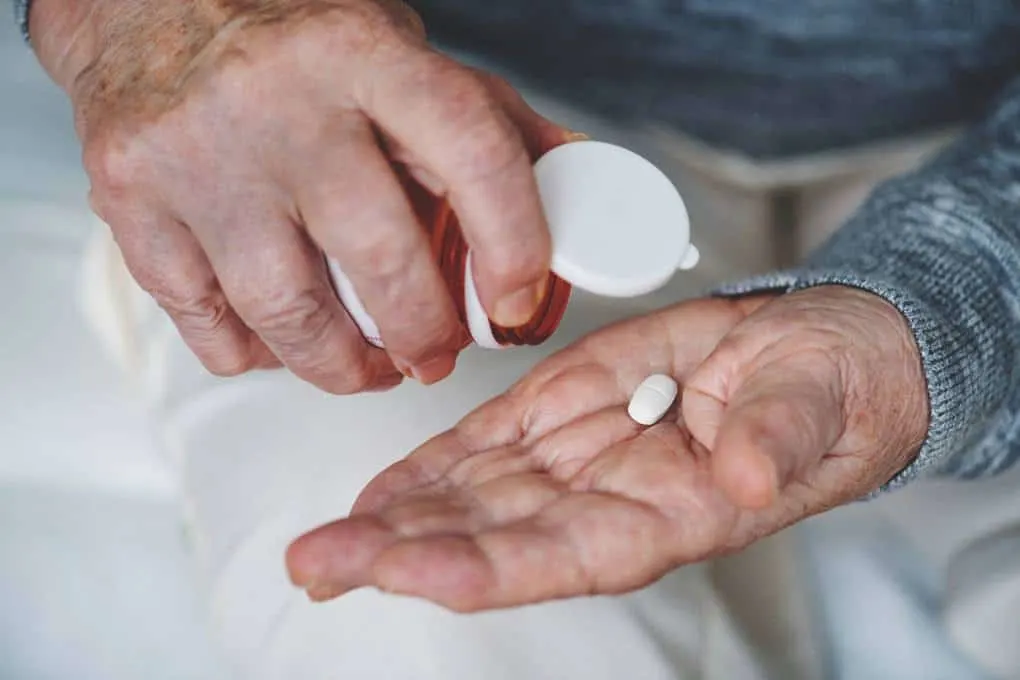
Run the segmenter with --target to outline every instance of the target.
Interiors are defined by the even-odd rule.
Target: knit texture
[[[926,473],[974,479],[1000,472],[1020,460],[1020,300],[1020,79],[1003,94],[991,117],[921,170],[890,182],[877,189],[851,221],[801,267],[725,286],[716,292],[727,296],[771,289],[795,290],[826,284],[850,285],[880,295],[898,308],[908,320],[920,348],[930,401],[930,428],[918,458],[885,487],[890,490]]]

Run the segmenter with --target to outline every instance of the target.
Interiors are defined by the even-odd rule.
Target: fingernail
[[[533,316],[545,293],[545,283],[541,282],[529,285],[505,296],[496,302],[493,311],[493,321],[500,326],[511,328],[526,324]]]
[[[453,371],[456,361],[456,354],[452,353],[444,353],[422,363],[412,366],[410,370],[413,378],[424,385],[430,385],[438,382],[449,375]]]
[[[582,132],[572,131],[567,133],[565,140],[568,143],[576,142],[581,141],[589,141],[590,137],[586,134]]]

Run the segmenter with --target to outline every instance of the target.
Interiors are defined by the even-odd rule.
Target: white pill
[[[640,383],[633,394],[628,406],[628,414],[633,420],[642,425],[647,426],[653,425],[659,421],[673,405],[678,393],[678,385],[671,377],[663,374],[656,374],[648,377]]]

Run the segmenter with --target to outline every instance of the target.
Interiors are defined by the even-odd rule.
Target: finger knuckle
[[[486,107],[493,107],[495,102],[484,79],[476,71],[465,67],[455,61],[443,58],[435,58],[428,64],[431,71],[431,76],[444,100],[448,102],[453,109],[471,114],[476,111],[479,105]]]
[[[322,44],[334,51],[339,44],[346,54],[355,58],[363,58],[395,51],[402,51],[409,44],[420,40],[423,30],[416,14],[402,3],[391,0],[371,3],[346,3],[316,23],[315,29],[322,32]]]
[[[530,247],[522,246],[497,249],[486,257],[483,264],[487,277],[502,289],[510,290],[533,281],[539,280],[544,272],[547,261],[546,254],[537,244]]]
[[[148,292],[165,311],[190,330],[211,333],[223,327],[230,313],[230,304],[219,291],[205,290],[198,292],[186,291],[182,292],[166,285],[158,276],[143,273],[134,275],[140,286]]]
[[[479,69],[473,69],[473,71],[487,86],[490,91],[503,91],[516,92],[509,80],[497,74],[483,71]]]
[[[88,194],[88,203],[92,212],[110,227],[114,229],[116,225],[114,205],[116,204],[112,201],[102,192],[93,187]]]
[[[246,344],[234,335],[228,324],[232,313],[229,303],[219,291],[187,292],[176,291],[143,276],[139,281],[139,285],[150,293],[163,310],[173,319],[186,342],[209,372],[219,377],[234,377],[245,373],[253,368],[252,358]]]
[[[352,240],[347,249],[348,258],[351,262],[350,272],[361,279],[371,279],[375,288],[387,286],[408,274],[415,244],[404,239],[392,239],[366,233],[363,237]]]
[[[377,42],[385,40],[395,40],[401,42],[420,39],[424,34],[424,25],[419,15],[406,3],[395,0],[382,0],[354,10],[360,20],[357,26],[361,35],[370,35]]]
[[[475,74],[458,67],[445,67],[446,71],[442,75],[437,101],[442,108],[441,119],[450,121],[460,132],[456,146],[451,150],[457,170],[465,182],[483,182],[504,172],[509,168],[527,162],[527,154],[519,135],[505,116],[487,84]]]
[[[465,132],[457,152],[462,181],[470,185],[485,183],[508,174],[519,168],[528,168],[528,159],[526,151],[516,132],[498,119],[489,118],[467,122],[463,128]]]
[[[87,145],[83,154],[83,165],[93,185],[93,191],[101,195],[120,192],[130,187],[135,180],[140,170],[137,155],[128,143],[107,137],[102,140]]]
[[[264,338],[288,355],[296,355],[305,354],[312,350],[324,339],[333,318],[332,309],[328,298],[329,292],[324,288],[313,288],[294,291],[264,299],[260,302],[247,304],[251,310],[252,327]]]

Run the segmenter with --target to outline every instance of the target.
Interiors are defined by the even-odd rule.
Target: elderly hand
[[[885,482],[914,457],[927,430],[927,396],[918,353],[904,318],[882,299],[850,288],[822,287],[777,297],[695,301],[601,330],[547,360],[509,390],[377,477],[362,493],[351,516],[306,535],[292,545],[287,558],[293,581],[321,601],[365,585],[424,598],[459,611],[504,607],[578,595],[617,593],[645,586],[676,566],[732,551],[810,515],[857,498]],[[643,428],[630,420],[625,410],[632,391],[648,374],[670,373],[683,385],[682,406],[653,427]]]
[[[406,190],[411,184],[450,198],[473,252],[480,298],[495,322],[517,326],[531,317],[545,280],[550,244],[530,164],[537,155],[566,140],[570,134],[540,117],[506,84],[461,65],[428,48],[418,16],[400,1],[387,0],[35,0],[31,26],[39,59],[72,97],[95,211],[111,226],[134,278],[169,312],[187,343],[213,373],[230,375],[282,362],[296,374],[330,392],[347,393],[395,385],[405,375],[430,383],[448,375],[465,337]],[[320,251],[338,259],[380,329],[387,353],[368,346],[333,293]]]

